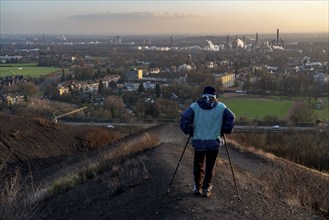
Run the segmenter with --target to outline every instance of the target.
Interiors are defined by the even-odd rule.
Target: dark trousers
[[[194,181],[196,188],[201,188],[202,186],[202,189],[206,190],[211,186],[211,182],[215,172],[215,165],[219,149],[215,149],[217,150],[199,151],[195,151],[194,154],[194,165],[193,167]]]

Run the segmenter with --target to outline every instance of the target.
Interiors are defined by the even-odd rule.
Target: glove
[[[188,126],[186,129],[185,134],[190,134],[188,135],[193,136],[193,126]]]

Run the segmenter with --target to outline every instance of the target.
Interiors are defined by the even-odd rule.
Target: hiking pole
[[[169,186],[169,187],[166,194],[168,194],[170,191],[171,186],[175,177],[177,171],[181,161],[186,149],[189,142],[191,136],[189,136],[183,151],[180,157],[179,161],[177,165],[174,173],[170,183]]]
[[[228,157],[231,170],[234,182],[237,195],[239,200],[242,201],[241,197],[240,197],[236,182],[235,176],[231,161],[227,145],[224,133],[223,135],[223,137],[225,144],[225,146]]]

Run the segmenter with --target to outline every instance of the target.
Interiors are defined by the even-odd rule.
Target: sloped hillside
[[[47,158],[57,156],[65,155],[88,150],[106,145],[122,137],[122,134],[103,128],[72,126],[61,124],[53,124],[51,121],[40,118],[32,118],[34,119],[12,116],[4,115],[0,114],[0,162],[5,161],[11,163],[39,158]]]
[[[171,188],[170,193],[166,193],[171,179],[188,137],[179,130],[178,124],[168,123],[145,130],[119,140],[116,142],[92,151],[76,153],[48,161],[46,155],[41,161],[48,164],[44,167],[38,163],[31,164],[31,172],[26,174],[37,186],[26,198],[38,197],[35,201],[23,215],[27,218],[46,219],[254,219],[328,219],[329,194],[325,187],[329,185],[329,179],[328,175],[313,171],[275,157],[271,155],[259,154],[240,149],[234,144],[234,140],[229,140],[229,148],[239,191],[242,201],[238,200],[225,148],[221,148],[213,182],[214,186],[212,197],[208,198],[199,197],[192,194],[193,177],[192,172],[193,150],[190,143],[185,153]],[[61,178],[65,180],[52,193],[42,197],[45,187],[54,186]],[[64,183],[71,183],[67,177],[80,177],[78,183],[64,187]],[[83,161],[91,161],[93,165],[98,161],[102,169],[91,169],[90,164]],[[81,171],[88,171],[87,178],[81,178]],[[12,216],[22,213],[23,208],[14,213],[8,213]],[[67,134],[69,129],[64,130]]]

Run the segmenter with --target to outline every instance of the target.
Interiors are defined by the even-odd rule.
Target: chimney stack
[[[258,45],[258,33],[256,33],[256,40],[255,44]]]
[[[279,27],[277,30],[277,40],[276,43],[278,47],[279,44]]]

